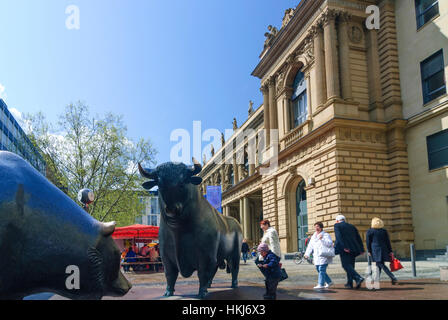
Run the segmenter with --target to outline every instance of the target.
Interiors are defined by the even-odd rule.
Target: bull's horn
[[[101,231],[102,235],[107,237],[108,236],[112,234],[115,231],[116,223],[117,222],[113,221],[111,222],[105,223],[101,223]]]
[[[142,164],[138,163],[138,168],[141,176],[142,176],[149,179],[157,179],[157,176],[154,169],[145,169],[140,165]]]
[[[202,167],[200,163],[193,157],[192,160],[194,165],[192,171],[192,175],[196,175],[202,171]]]

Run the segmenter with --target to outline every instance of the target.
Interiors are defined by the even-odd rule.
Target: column
[[[239,220],[241,225],[243,229],[243,236],[244,234],[244,207],[243,198],[242,198],[240,199],[239,200]]]
[[[382,99],[382,92],[380,76],[380,68],[378,46],[378,35],[377,30],[373,29],[367,31],[367,53],[369,81],[369,108],[371,120],[378,121],[384,121],[384,107]]]
[[[239,172],[238,167],[236,161],[236,156],[234,153],[233,158],[233,169],[234,181],[234,185],[236,185],[239,181]]]
[[[268,86],[265,84],[263,84],[260,90],[262,91],[263,96],[264,116],[264,128],[266,132],[266,144],[267,146],[270,140],[270,114],[269,99],[269,95]]]
[[[250,231],[250,214],[249,199],[246,197],[244,197],[243,200],[243,205],[244,209],[243,214],[243,237],[249,240],[250,238],[251,240]]]
[[[339,42],[339,55],[340,61],[341,83],[342,97],[347,100],[353,100],[352,91],[351,79],[350,66],[349,53],[350,51],[349,47],[348,30],[348,25],[350,18],[350,13],[345,12],[340,15],[339,22],[338,36]]]
[[[221,179],[221,191],[223,192],[225,189],[225,172],[224,165],[222,165],[220,169]]]
[[[327,99],[326,87],[325,68],[325,60],[323,38],[323,31],[320,25],[314,26],[313,27],[311,32],[314,38],[314,46],[315,66],[316,70],[315,74],[316,80],[316,107],[321,105],[325,103]]]
[[[329,10],[324,13],[324,36],[325,58],[326,77],[327,93],[327,99],[335,98],[340,96],[339,69],[337,47],[336,38],[337,40],[335,22],[336,14],[333,10]]]
[[[305,70],[305,79],[307,88],[307,110],[308,116],[307,114],[307,119],[311,119],[312,117],[313,110],[312,103],[315,103],[312,101],[311,88],[311,80],[309,68],[306,72]]]
[[[283,107],[284,121],[285,134],[287,134],[291,129],[291,110],[290,103],[292,94],[292,90],[290,88],[286,88],[284,92],[282,98]]]
[[[253,175],[255,172],[255,164],[249,164],[249,176]]]
[[[277,113],[275,85],[275,77],[271,77],[269,80],[268,84],[269,88],[269,106],[270,112],[269,110],[270,122],[270,129],[278,129],[277,117]]]

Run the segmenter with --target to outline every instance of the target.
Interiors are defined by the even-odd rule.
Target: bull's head
[[[190,197],[192,196],[192,189],[193,185],[198,185],[202,182],[202,178],[195,175],[201,172],[202,168],[198,161],[193,158],[193,166],[188,166],[182,163],[173,163],[171,162],[160,165],[155,169],[144,169],[140,164],[138,165],[140,173],[144,177],[150,179],[149,181],[144,183],[143,187],[148,190],[157,185],[159,188],[159,194],[166,205],[166,213],[172,215],[179,215]]]

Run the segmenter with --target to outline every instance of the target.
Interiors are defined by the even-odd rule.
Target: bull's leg
[[[218,269],[218,266],[217,266],[209,282],[208,287],[209,289],[212,285],[212,282],[215,276]]]
[[[169,262],[168,263],[164,263],[165,277],[166,275],[167,284],[166,291],[163,296],[173,296],[174,294],[175,288],[175,284],[177,280],[178,274],[179,272],[177,266]]]
[[[204,299],[208,292],[207,289],[211,283],[216,272],[216,263],[214,263],[210,262],[210,263],[205,264],[198,270],[198,274],[200,285],[198,296],[199,299]]]
[[[237,288],[238,286],[238,277],[240,262],[239,256],[235,257],[234,256],[231,262],[231,266],[232,282],[232,288]]]

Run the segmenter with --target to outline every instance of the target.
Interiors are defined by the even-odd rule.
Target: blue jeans
[[[317,265],[316,268],[318,272],[318,283],[320,286],[324,286],[326,282],[328,284],[332,283],[332,281],[326,272],[326,270],[328,266],[328,264],[323,264],[325,265]]]
[[[242,255],[242,257],[245,263],[246,263],[246,262],[248,258],[248,252],[243,252]]]

